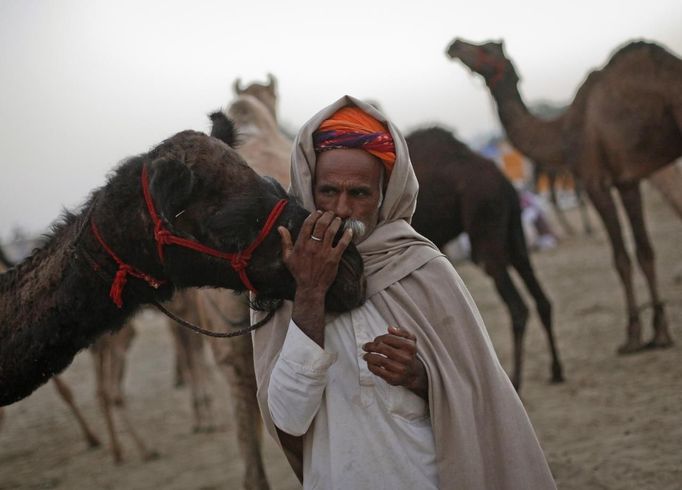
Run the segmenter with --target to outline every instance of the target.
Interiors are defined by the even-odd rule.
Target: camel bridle
[[[239,277],[243,285],[251,292],[257,293],[246,272],[254,252],[263,242],[269,234],[288,203],[288,199],[280,199],[270,212],[263,226],[254,240],[244,249],[234,253],[226,252],[209,247],[197,241],[175,235],[168,230],[163,220],[156,211],[149,187],[149,179],[146,165],[142,165],[141,184],[147,209],[154,226],[154,237],[160,262],[164,263],[164,247],[168,245],[174,245],[194,250],[201,253],[228,261]],[[105,241],[91,216],[92,206],[88,211],[86,219],[90,221],[90,228],[97,241],[118,266],[111,287],[109,295],[118,308],[123,308],[122,294],[129,275],[142,280],[155,290],[168,281],[164,279],[158,279],[138,269],[122,260]],[[181,325],[202,334],[217,337],[231,337],[244,334],[259,327],[271,319],[274,314],[274,310],[270,311],[264,319],[251,326],[234,331],[224,333],[207,330],[193,324],[179,317],[167,309],[155,300],[151,302],[162,312]],[[95,271],[102,277],[101,266],[83,250],[84,256]]]
[[[212,248],[195,241],[172,234],[165,226],[164,222],[159,216],[155,209],[149,186],[147,168],[145,164],[142,170],[141,179],[144,196],[148,211],[154,225],[154,236],[157,246],[157,252],[162,265],[164,261],[164,245],[175,245],[193,250],[214,257],[229,261],[232,267],[238,274],[243,285],[251,292],[258,293],[245,272],[254,252],[258,248],[270,233],[275,223],[288,203],[288,199],[280,199],[274,206],[259,233],[253,241],[246,248],[235,253],[226,252]]]

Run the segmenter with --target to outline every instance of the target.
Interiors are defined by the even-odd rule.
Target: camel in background
[[[666,179],[680,177],[679,169],[671,164],[682,155],[682,61],[658,45],[644,42],[633,42],[619,49],[602,69],[590,73],[565,112],[553,120],[541,120],[531,115],[517,88],[519,78],[501,43],[487,43],[478,45],[457,39],[447,49],[448,56],[458,59],[484,79],[497,105],[498,114],[510,140],[521,152],[543,164],[569,167],[582,182],[604,224],[611,242],[614,264],[624,288],[628,319],[626,342],[618,349],[619,353],[632,353],[647,348],[664,348],[673,344],[658,288],[654,263],[654,252],[646,229],[639,182],[667,166]],[[638,262],[646,280],[653,308],[653,338],[647,344],[642,341],[641,326],[632,278],[632,266],[625,245],[615,203],[611,193],[612,186],[617,190],[633,231]],[[663,192],[682,216],[682,197],[679,179],[675,185],[668,184]]]
[[[219,139],[230,130],[224,126],[229,120],[234,122],[238,136],[237,151],[259,175],[274,177],[284,187],[289,187],[289,163],[292,143],[281,133],[271,110],[276,105],[274,77],[270,74],[271,85],[252,84],[242,90],[238,79],[235,83],[235,98],[225,110],[211,114],[212,126],[211,135]],[[256,385],[251,337],[247,335],[228,339],[207,337],[214,361],[228,383],[234,404],[232,412],[237,421],[237,440],[244,463],[243,488],[247,490],[269,490],[261,454],[262,438],[262,423],[256,396]],[[249,302],[245,294],[209,289],[189,290],[176,296],[170,306],[175,313],[210,330],[221,331],[246,327],[250,322]],[[173,335],[179,369],[179,378],[186,380],[191,392],[195,431],[211,431],[215,425],[203,338],[176,325],[171,321],[169,326]],[[264,100],[259,99],[265,93]]]
[[[507,270],[511,266],[516,270],[535,302],[537,310],[546,333],[551,355],[551,382],[560,382],[564,380],[552,326],[552,307],[533,271],[523,231],[519,198],[515,188],[493,162],[475,153],[444,129],[435,127],[416,131],[406,137],[411,160],[420,186],[418,203],[411,225],[440,248],[463,232],[468,234],[471,242],[472,260],[490,276],[511,317],[514,350],[511,380],[517,391],[521,388],[523,356],[523,342],[529,311]]]
[[[233,86],[234,95],[238,97],[244,95],[252,96],[259,100],[268,110],[271,115],[273,120],[277,123],[277,100],[278,96],[277,91],[277,81],[274,75],[269,72],[267,76],[268,79],[267,84],[263,84],[256,82],[250,83],[246,88],[242,88],[241,79],[239,78],[235,79]]]

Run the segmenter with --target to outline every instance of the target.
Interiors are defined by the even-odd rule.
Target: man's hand
[[[281,226],[277,229],[281,237],[283,261],[295,279],[296,287],[292,319],[310,338],[323,347],[324,343],[324,303],[327,291],[335,279],[343,252],[352,241],[352,230],[346,230],[337,244],[333,246],[333,240],[343,221],[330,212],[314,211],[304,222],[295,243],[294,244],[288,230]]]
[[[417,357],[416,337],[408,331],[398,328],[388,326],[388,333],[377,337],[371,342],[366,343],[363,348],[367,353],[363,357],[367,363],[370,371],[383,379],[388,383],[395,386],[404,386],[428,402],[428,379],[425,367]]]

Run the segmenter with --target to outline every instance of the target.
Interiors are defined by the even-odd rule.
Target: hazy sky
[[[32,233],[41,232],[66,208],[73,208],[83,202],[90,190],[102,184],[108,171],[125,157],[142,152],[182,129],[208,130],[207,113],[230,102],[233,79],[265,81],[268,71],[279,77],[280,119],[294,130],[321,108],[346,93],[379,101],[388,115],[404,130],[439,121],[454,129],[464,141],[499,128],[490,97],[482,82],[458,63],[446,59],[444,49],[455,36],[478,42],[502,38],[522,78],[520,88],[527,101],[569,102],[588,70],[602,66],[615,48],[629,40],[643,37],[663,44],[680,57],[682,53],[682,3],[678,0],[624,0],[559,2],[548,0],[427,1],[413,2],[349,0],[339,2],[301,1],[186,1],[0,0],[0,140],[2,175],[0,186],[0,239],[6,242],[17,225]]]

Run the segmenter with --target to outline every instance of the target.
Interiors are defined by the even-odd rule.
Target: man
[[[448,260],[428,241],[408,225],[416,205],[418,185],[411,166],[405,141],[396,128],[372,107],[347,95],[313,117],[298,133],[292,157],[292,192],[311,213],[294,244],[286,229],[280,228],[284,260],[298,284],[295,299],[279,311],[274,320],[253,334],[259,405],[268,430],[279,442],[305,488],[344,489],[384,488],[397,489],[555,489],[553,479],[522,405],[498,361],[473,300]],[[354,239],[364,260],[367,283],[367,303],[353,311],[335,316],[324,312],[324,295],[335,276],[341,252]],[[351,224],[335,246],[333,238],[345,222]]]

